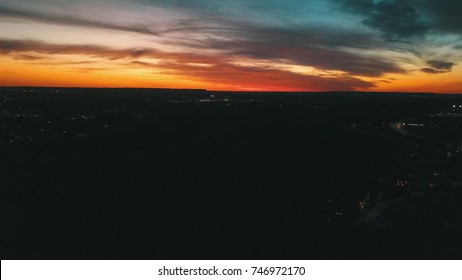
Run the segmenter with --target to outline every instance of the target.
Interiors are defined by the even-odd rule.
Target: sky
[[[462,0],[231,0],[16,0],[0,0],[0,86],[127,87],[197,88],[213,90],[258,91],[380,91],[462,93]]]

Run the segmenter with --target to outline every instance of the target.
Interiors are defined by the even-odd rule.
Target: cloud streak
[[[15,59],[24,59],[25,54],[33,56],[46,55],[66,55],[70,54],[104,58],[110,60],[121,60],[119,65],[123,65],[123,60],[132,59],[130,64],[147,69],[156,69],[160,73],[186,77],[196,80],[209,82],[215,84],[226,85],[230,88],[243,89],[262,89],[270,87],[276,90],[301,90],[305,89],[316,90],[348,90],[370,88],[375,84],[345,75],[334,78],[300,74],[273,68],[263,68],[248,66],[241,66],[230,63],[226,55],[218,56],[210,56],[180,53],[169,53],[151,49],[113,49],[92,45],[57,45],[34,41],[0,40],[0,54],[8,55],[13,54]],[[156,63],[143,62],[142,59],[157,59]],[[96,69],[100,72],[103,68],[87,68],[86,72]],[[44,66],[50,62],[43,62]]]
[[[458,15],[461,1],[447,0],[313,0],[308,2],[293,0],[267,0],[263,2],[243,0],[228,1],[192,0],[187,1],[147,0],[98,0],[92,1],[44,0],[39,3],[30,0],[20,2],[0,3],[0,23],[6,23],[0,43],[0,55],[28,65],[70,65],[83,61],[92,61],[93,65],[84,71],[91,73],[93,68],[100,70],[111,65],[118,69],[144,68],[186,79],[198,80],[205,83],[233,86],[233,79],[251,88],[264,88],[264,81],[273,88],[278,88],[276,80],[283,88],[332,89],[371,89],[382,84],[399,84],[398,78],[408,75],[421,75],[434,79],[460,71],[462,24]],[[66,59],[65,55],[82,56],[73,60]],[[17,32],[8,32],[7,28],[16,28]]]
[[[151,35],[158,35],[147,27],[142,25],[136,26],[132,26],[113,24],[107,22],[103,22],[94,20],[90,20],[79,17],[66,16],[49,13],[33,12],[0,7],[0,17],[18,18],[37,22],[41,22],[50,24],[67,25],[83,27],[96,28],[111,30],[130,32]]]
[[[421,71],[428,74],[440,74],[444,73],[451,72],[452,68],[456,65],[455,63],[438,60],[430,60],[426,63],[431,67],[422,68]]]

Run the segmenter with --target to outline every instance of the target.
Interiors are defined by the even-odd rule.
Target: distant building
[[[462,116],[462,104],[453,104],[451,110],[451,112],[454,114],[458,114],[456,115]]]

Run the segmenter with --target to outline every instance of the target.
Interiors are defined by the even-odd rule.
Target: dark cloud
[[[421,68],[423,69],[419,69],[423,72],[429,74],[437,74],[446,73],[447,71],[440,70],[432,68]]]
[[[462,30],[462,18],[461,14],[462,8],[462,1],[458,0],[383,0],[378,2],[370,0],[335,0],[343,4],[341,6],[349,11],[361,14],[365,17],[364,23],[383,32],[385,37],[393,39],[424,34],[426,31],[433,30],[461,34]]]
[[[26,40],[8,40],[0,39],[0,53],[7,54],[14,53],[16,58],[21,58],[22,53],[27,52],[35,52],[41,54],[81,54],[99,57],[103,57],[109,59],[115,59],[127,57],[139,57],[145,55],[155,55],[157,52],[151,49],[126,49],[118,50],[95,45],[67,45],[49,44],[38,41]]]
[[[447,32],[457,33],[462,34],[462,1],[458,0],[434,0],[422,1],[414,0],[411,2],[415,2],[415,5],[420,5],[428,14],[436,29]]]
[[[414,8],[409,5],[404,1],[398,0],[386,0],[377,2],[377,3],[371,0],[348,0],[344,1],[341,1],[343,7],[350,11],[360,14],[366,18],[363,21],[364,24],[374,29],[379,30],[386,39],[392,41],[422,35],[427,31],[427,27],[424,24]]]
[[[438,60],[430,60],[426,63],[431,67],[422,68],[421,71],[430,74],[438,74],[450,72],[452,69],[456,64],[454,63]]]
[[[381,31],[387,39],[396,39],[423,34],[427,28],[420,22],[419,17],[414,9],[403,2],[399,1],[383,1],[376,4],[369,16],[364,22],[368,26],[375,28]]]
[[[450,71],[455,65],[455,63],[448,62],[439,60],[430,60],[426,62],[428,63],[427,64],[433,68],[440,70]]]
[[[103,71],[108,70],[107,68],[99,67],[76,67],[72,69],[74,70],[81,73],[88,73],[96,71]]]

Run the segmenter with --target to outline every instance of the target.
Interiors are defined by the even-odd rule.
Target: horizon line
[[[435,92],[405,91],[366,91],[356,90],[350,91],[346,90],[342,90],[334,91],[336,90],[322,91],[299,91],[277,90],[269,91],[271,90],[211,90],[204,88],[183,88],[141,87],[109,87],[87,86],[89,87],[81,86],[4,86],[0,85],[0,89],[5,88],[23,88],[66,89],[118,89],[122,90],[125,89],[148,90],[161,90],[184,91],[201,91],[205,92],[242,93],[248,92],[249,93],[361,93],[392,94],[406,94],[413,95],[417,94],[438,95],[458,95],[462,94],[462,93]]]

